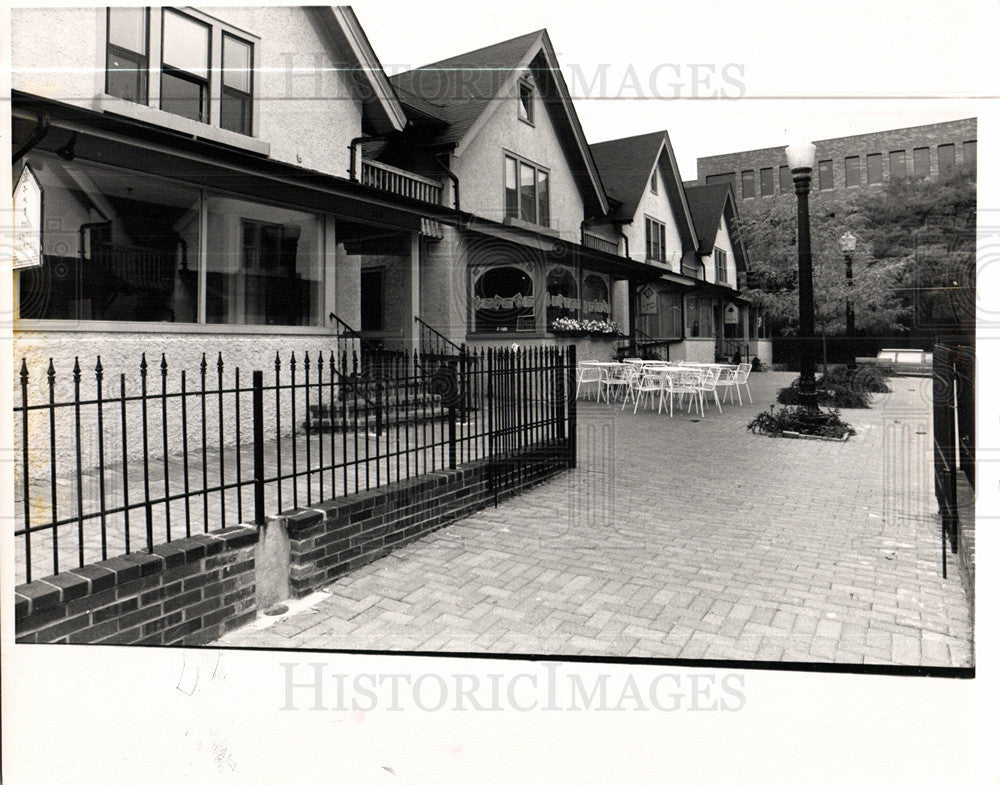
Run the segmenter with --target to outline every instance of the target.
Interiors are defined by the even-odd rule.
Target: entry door
[[[361,332],[378,332],[383,330],[384,322],[384,294],[383,285],[385,272],[381,269],[368,269],[361,272],[361,293]]]

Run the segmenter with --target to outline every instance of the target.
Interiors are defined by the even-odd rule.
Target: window
[[[209,84],[211,27],[188,16],[169,9],[163,9],[163,29],[162,66],[160,90],[160,108],[165,111],[205,123],[209,122]]]
[[[505,155],[505,217],[517,219],[534,224],[548,226],[550,221],[549,204],[549,176],[547,171],[509,155]]]
[[[845,187],[850,188],[860,186],[860,159],[857,155],[844,158],[845,166]]]
[[[553,266],[546,275],[546,324],[549,329],[555,320],[562,317],[577,318],[579,313],[580,305],[580,300],[578,296],[576,276],[570,269],[563,266]]]
[[[913,156],[914,178],[926,178],[930,176],[930,150],[927,146],[913,149]]]
[[[534,313],[533,283],[531,276],[524,268],[512,266],[500,266],[487,269],[474,278],[473,287],[473,330],[483,332],[504,332],[517,330],[519,321],[523,324],[526,318],[532,320],[533,325]]]
[[[728,275],[727,254],[724,250],[716,248],[714,251],[714,256],[716,283],[724,283],[728,281]]]
[[[905,179],[907,174],[906,169],[906,155],[905,151],[900,150],[889,152],[889,171],[890,179]]]
[[[883,172],[882,157],[880,153],[868,154],[866,158],[867,176],[867,181],[868,185],[882,183],[884,179]]]
[[[688,337],[710,337],[714,335],[715,329],[712,301],[706,298],[701,298],[694,295],[688,295],[685,300],[685,314]]]
[[[730,172],[719,174],[707,175],[705,179],[706,184],[723,183],[735,183],[736,177],[735,172]]]
[[[654,170],[651,176],[650,183],[650,191],[654,194],[658,194],[658,181],[657,172]]]
[[[148,99],[148,43],[149,13],[146,8],[108,8],[107,25],[107,63],[105,89],[108,94],[136,103],[146,103]]]
[[[221,128],[246,135],[252,135],[252,89],[253,45],[225,32],[222,37],[222,60],[223,66],[220,121]]]
[[[682,302],[680,293],[663,289],[658,284],[648,284],[637,293],[637,301],[635,305],[635,316],[637,328],[647,335],[655,339],[679,339],[683,337]]]
[[[608,278],[595,274],[586,274],[583,280],[582,315],[584,320],[610,320],[611,312]]]
[[[977,162],[977,141],[973,140],[974,141],[967,141],[963,143],[963,154],[964,164],[971,167],[975,166]]]
[[[754,179],[754,170],[747,170],[742,172],[741,178],[742,182],[742,198],[746,199],[755,196]]]
[[[320,248],[320,222],[317,217],[303,212],[211,194],[207,199],[206,320],[211,323],[271,325],[315,325],[319,323],[322,276]]]
[[[147,175],[76,161],[69,165],[58,158],[34,152],[30,163],[45,191],[42,266],[23,271],[21,282],[21,316],[27,318],[123,321],[319,326],[323,307],[322,218],[309,213],[246,200]]]
[[[781,193],[788,193],[794,191],[794,186],[790,168],[786,165],[781,165],[779,168],[779,180]]]
[[[646,237],[646,260],[650,261],[665,262],[666,258],[665,239],[665,224],[648,217],[645,219]]]
[[[760,196],[768,196],[774,194],[774,177],[773,168],[762,168],[760,171]]]
[[[819,190],[832,190],[834,186],[832,160],[822,160],[818,162]]]
[[[528,80],[521,80],[518,84],[518,115],[519,119],[529,124],[534,124],[534,89]]]
[[[111,8],[107,10],[105,92],[123,100],[154,107],[177,117],[247,136],[254,134],[254,59],[258,39],[195,10]],[[171,128],[197,133],[176,120],[169,122],[164,118],[162,122]]]
[[[955,144],[944,144],[937,147],[938,155],[938,162],[939,174],[944,174],[955,165]]]

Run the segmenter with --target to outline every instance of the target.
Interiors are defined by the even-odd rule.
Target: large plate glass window
[[[320,324],[320,300],[323,281],[320,248],[320,219],[312,214],[220,195],[207,195],[206,320],[210,323],[316,326]]]
[[[43,190],[43,265],[20,272],[20,317],[29,319],[94,320],[144,322],[197,322],[198,307],[199,231],[199,190],[163,180],[74,162],[65,162],[54,156],[34,154],[29,162]]]
[[[109,8],[107,14],[107,52],[105,92],[128,101],[145,104],[148,99],[148,70],[149,14],[148,9],[123,7],[125,8]]]
[[[209,122],[209,79],[211,27],[191,17],[169,9],[164,9],[162,28],[162,59],[160,108],[165,111],[200,122]]]
[[[550,330],[554,321],[559,318],[578,318],[580,302],[579,300],[576,276],[570,269],[560,265],[552,267],[546,275],[546,325]]]

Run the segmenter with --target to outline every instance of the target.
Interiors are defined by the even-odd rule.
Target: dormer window
[[[530,82],[526,79],[521,79],[518,84],[518,115],[519,119],[529,124],[534,125],[534,88]]]

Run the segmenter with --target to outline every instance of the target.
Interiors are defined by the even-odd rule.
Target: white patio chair
[[[600,391],[600,386],[603,375],[601,368],[598,366],[585,363],[580,363],[577,367],[577,387],[576,396],[578,400],[585,385],[594,385],[593,390],[595,397],[599,399]],[[589,397],[589,392],[586,397]]]
[[[722,368],[718,366],[704,368],[699,387],[699,396],[702,406],[702,416],[704,416],[704,399],[707,393],[711,393],[714,398],[720,413],[722,413],[721,404],[719,400],[716,387]]]
[[[697,402],[696,412],[699,408],[703,417],[703,408],[700,395],[700,390],[703,373],[699,369],[692,367],[684,367],[672,375],[671,395],[676,394],[680,396],[679,405],[683,406],[684,395],[690,395],[687,412],[690,413],[692,402]]]
[[[728,397],[731,401],[731,392],[734,387],[736,390],[740,406],[743,406],[740,385],[746,386],[749,400],[753,403],[749,390],[748,381],[751,365],[748,363],[741,363],[734,369],[724,369],[716,385],[721,386],[726,388],[723,398],[724,403]]]
[[[672,416],[672,403],[671,384],[669,374],[660,369],[647,369],[642,374],[634,386],[634,406],[633,413],[636,413],[641,400],[646,397],[644,408],[648,408],[649,400],[648,395],[658,394],[659,398],[657,410],[657,414],[661,413],[665,394],[669,399],[669,406],[670,416]]]
[[[639,367],[633,364],[622,364],[618,366],[606,366],[606,372],[604,377],[601,381],[601,388],[604,392],[606,402],[610,403],[613,389],[614,398],[617,402],[619,394],[624,394],[623,408],[631,393],[631,389],[638,372]]]

